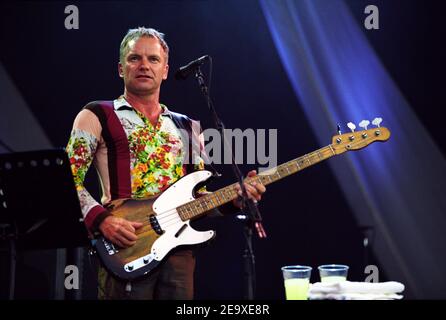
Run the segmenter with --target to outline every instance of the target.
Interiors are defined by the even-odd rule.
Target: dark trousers
[[[128,282],[119,279],[109,274],[103,266],[99,266],[98,273],[98,298],[101,300],[117,299],[140,300],[189,300],[193,299],[193,281],[195,265],[195,259],[192,250],[179,250],[174,252],[147,276],[141,278],[130,283],[131,288],[130,291],[126,291],[126,286]]]

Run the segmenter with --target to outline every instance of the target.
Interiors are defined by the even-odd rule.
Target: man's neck
[[[133,94],[125,90],[124,97],[131,106],[135,109],[143,114],[152,122],[156,122],[160,113],[163,111],[159,103],[159,96],[155,95],[141,96]]]

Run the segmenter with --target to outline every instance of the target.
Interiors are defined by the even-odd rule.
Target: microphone
[[[186,65],[179,68],[175,73],[175,79],[179,80],[183,80],[187,78],[189,74],[195,71],[195,69],[202,65],[205,61],[209,59],[209,55],[205,55],[191,62]]]

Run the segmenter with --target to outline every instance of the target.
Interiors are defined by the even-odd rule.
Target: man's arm
[[[78,194],[83,218],[88,230],[93,234],[98,231],[99,224],[110,214],[106,209],[91,196],[84,186],[85,177],[93,161],[99,142],[101,134],[101,126],[96,116],[91,111],[83,109],[77,116],[74,123],[66,149],[69,159],[76,189]]]

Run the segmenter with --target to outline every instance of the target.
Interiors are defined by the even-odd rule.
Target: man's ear
[[[124,74],[123,73],[123,68],[121,62],[118,62],[118,73],[121,78],[123,78]]]
[[[170,65],[166,64],[165,69],[163,75],[163,80],[166,80],[168,75],[169,67],[169,66]]]

